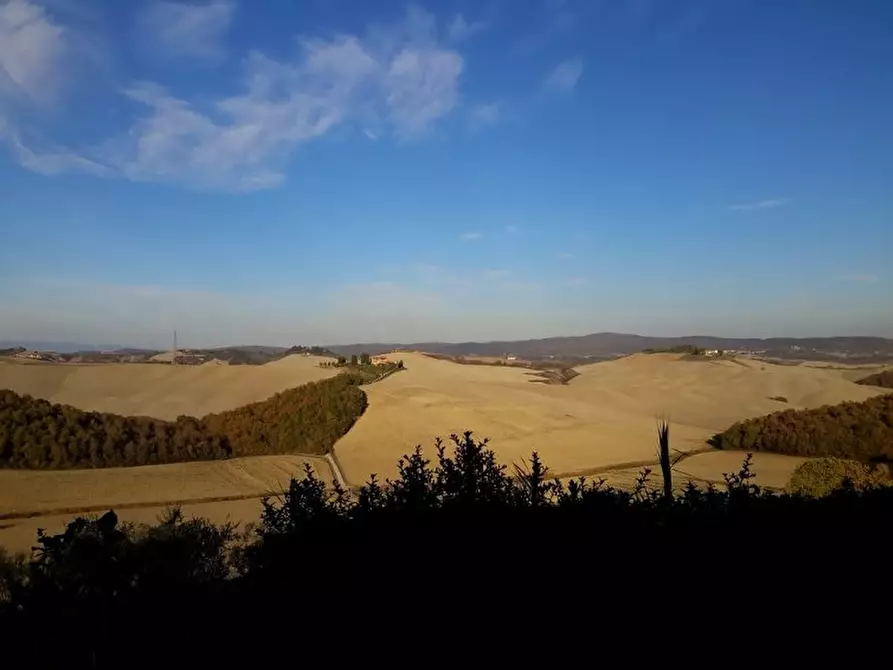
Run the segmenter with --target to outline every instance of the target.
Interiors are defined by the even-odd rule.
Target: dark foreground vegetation
[[[888,370],[873,374],[856,381],[857,384],[873,386],[893,389],[893,370]]]
[[[888,566],[885,528],[893,511],[893,489],[843,489],[821,499],[767,493],[753,484],[748,458],[739,472],[727,475],[724,490],[689,487],[675,497],[669,481],[653,489],[646,470],[633,491],[616,491],[599,482],[554,482],[536,455],[512,474],[496,462],[493,452],[467,433],[448,446],[438,443],[433,465],[419,449],[401,460],[397,479],[382,484],[373,479],[353,497],[341,490],[328,491],[309,471],[280,498],[266,500],[258,527],[246,534],[171,511],[153,528],[122,525],[112,511],[97,519],[76,519],[59,536],[40,535],[34,556],[0,559],[0,631],[4,636],[4,659],[29,658],[33,667],[116,667],[164,663],[164,667],[228,667],[277,659],[292,665],[296,655],[342,664],[361,654],[438,667],[452,654],[520,654],[528,660],[554,649],[541,638],[549,628],[560,627],[579,652],[630,655],[632,640],[649,648],[673,629],[687,631],[665,653],[684,656],[691,648],[705,657],[719,651],[716,630],[737,638],[756,615],[771,634],[803,637],[772,622],[773,610],[802,626],[818,615],[826,625],[845,612],[869,633],[871,617],[853,617],[872,590],[863,583],[848,590],[834,587],[834,576],[877,575],[880,589]],[[662,431],[661,463],[670,474],[667,433]]]
[[[269,399],[199,419],[182,416],[174,421],[84,411],[0,389],[0,468],[93,468],[127,466],[219,459],[245,455],[299,453],[326,454],[367,408],[366,395],[358,386],[376,379],[384,371],[374,365],[371,371],[358,367],[329,379],[313,382],[275,394]]]
[[[765,451],[798,456],[829,456],[868,462],[893,462],[893,393],[858,402],[845,402],[835,405],[805,410],[787,410],[736,423],[724,432],[716,435],[711,442],[717,448],[751,451]]]

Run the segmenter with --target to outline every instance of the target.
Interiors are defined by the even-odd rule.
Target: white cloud
[[[438,46],[433,16],[413,8],[402,23],[390,29],[383,41],[381,31],[366,38],[344,35],[327,40],[303,38],[299,58],[281,62],[254,51],[245,60],[238,93],[200,104],[175,95],[158,83],[137,82],[123,89],[124,95],[148,108],[148,113],[137,118],[128,131],[85,153],[63,148],[43,153],[29,149],[2,115],[0,127],[23,167],[45,174],[80,170],[96,174],[117,174],[135,180],[181,182],[195,187],[243,191],[272,187],[283,182],[285,162],[299,145],[326,134],[336,125],[356,120],[370,138],[379,136],[382,124],[403,140],[422,135],[457,105],[463,61],[457,52]],[[64,50],[64,29],[52,24],[41,9],[23,0],[15,0],[0,7],[0,94],[15,89],[37,99],[53,88]],[[167,40],[175,53],[180,42],[209,56],[216,48],[212,36],[223,34],[232,11],[231,2],[215,2],[203,5],[153,3],[145,20],[154,26],[156,39]]]
[[[138,23],[138,32],[145,46],[155,58],[166,60],[174,58],[185,59],[218,60],[226,54],[223,42],[232,20],[236,4],[231,0],[212,0],[201,4],[161,1],[153,1],[142,14]]]
[[[124,88],[123,94],[146,108],[126,131],[87,151],[59,150],[40,155],[18,143],[16,153],[24,167],[42,172],[79,171],[122,176],[133,180],[181,183],[197,188],[242,191],[258,190],[282,184],[287,161],[300,145],[325,135],[338,125],[353,123],[371,139],[389,131],[400,139],[414,139],[426,133],[458,104],[463,58],[455,51],[439,46],[434,16],[412,7],[404,20],[392,27],[371,29],[366,36],[338,35],[328,39],[302,38],[298,57],[280,61],[256,51],[245,57],[235,94],[199,102],[182,97],[153,82],[135,82]],[[173,19],[164,35],[184,36],[190,29],[207,35],[224,25],[223,18],[231,13],[230,3],[215,2],[198,7],[205,13],[194,15],[179,5],[156,3],[151,10]],[[42,68],[32,65],[29,69],[39,75]],[[44,21],[41,13],[28,15]]]
[[[0,6],[0,96],[20,98],[36,102],[46,102],[52,99],[63,80],[63,66],[67,49],[64,29],[53,21],[41,7],[27,0],[11,0]],[[4,113],[0,105],[0,116]]]
[[[406,47],[391,60],[384,82],[387,103],[390,109],[389,117],[398,133],[403,136],[414,136],[424,133],[434,121],[451,111],[459,100],[458,81],[464,62],[457,52],[436,48],[415,49]]]
[[[790,198],[784,197],[780,197],[751,203],[730,205],[727,209],[734,211],[746,211],[780,207],[786,205],[790,202]]]
[[[583,72],[583,63],[581,59],[568,59],[558,64],[549,74],[544,81],[543,87],[548,91],[563,92],[573,90],[577,83]]]
[[[470,23],[466,21],[462,14],[457,14],[450,25],[447,33],[449,40],[456,42],[465,40],[486,29],[489,25],[484,21],[474,21]]]
[[[472,106],[469,115],[469,124],[472,130],[478,130],[495,124],[499,121],[500,115],[500,107],[498,103],[483,103]]]
[[[460,235],[460,241],[472,241],[480,239],[482,236],[482,234],[478,232],[467,232]]]

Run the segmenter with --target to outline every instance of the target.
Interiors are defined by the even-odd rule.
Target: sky
[[[166,347],[176,328],[181,346],[518,339],[608,331],[656,335],[788,336],[893,335],[893,3],[885,0],[518,0],[434,1],[294,0],[0,0],[0,340],[37,339]]]

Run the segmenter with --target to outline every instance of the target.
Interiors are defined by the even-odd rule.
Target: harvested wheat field
[[[55,531],[77,514],[100,513],[113,508],[123,520],[151,522],[167,505],[182,503],[185,512],[221,521],[229,518],[238,522],[259,520],[261,497],[272,492],[280,492],[286,488],[291,477],[301,477],[305,464],[310,464],[317,476],[327,483],[332,483],[332,472],[324,458],[306,456],[278,455],[240,458],[228,460],[89,470],[43,471],[0,470],[0,545],[12,550],[27,550],[34,542],[37,527]]]
[[[394,476],[396,459],[420,443],[429,458],[435,457],[431,439],[470,429],[479,437],[489,437],[499,458],[507,463],[518,463],[536,449],[554,474],[584,473],[622,464],[654,460],[657,419],[666,417],[671,423],[671,447],[684,451],[703,449],[708,438],[739,420],[789,408],[815,407],[847,400],[864,400],[884,391],[854,384],[839,371],[802,366],[781,366],[750,360],[691,360],[672,354],[642,354],[576,368],[580,374],[567,385],[534,384],[523,369],[462,365],[413,353],[399,353],[408,369],[367,388],[369,408],[347,435],[337,443],[335,453],[350,484],[362,483],[372,472],[382,476]],[[706,479],[721,480],[722,472],[737,470],[741,458],[722,457],[712,465],[718,470]],[[769,399],[785,395],[787,402]],[[798,459],[790,460],[792,471]]]
[[[284,490],[291,476],[301,474],[305,463],[309,463],[320,477],[328,482],[332,481],[332,474],[325,460],[319,457],[291,455],[275,455],[237,458],[221,461],[206,461],[120,468],[73,470],[0,470],[0,518],[13,515],[46,514],[58,510],[153,505],[182,501],[198,501],[222,497],[259,496],[271,491]]]
[[[319,367],[319,363],[330,359],[320,357],[293,355],[261,366],[208,364],[197,366],[177,366],[158,364],[66,364],[21,362],[10,359],[0,359],[0,389],[8,389],[58,403],[68,404],[83,410],[102,411],[125,415],[141,415],[170,420],[180,415],[201,416],[234,408],[253,402],[263,400],[280,391],[334,375],[338,370]]]
[[[35,517],[0,520],[0,547],[5,548],[8,552],[29,554],[36,543],[38,529],[42,529],[51,534],[63,532],[66,526],[77,515],[65,514]],[[262,509],[260,497],[254,497],[239,500],[184,504],[180,507],[186,517],[201,517],[216,523],[234,522],[243,528],[248,524],[259,522]],[[115,512],[122,522],[157,524],[165,509],[164,505],[134,508],[115,508]],[[99,512],[80,514],[80,516],[91,517],[101,516],[104,512]]]

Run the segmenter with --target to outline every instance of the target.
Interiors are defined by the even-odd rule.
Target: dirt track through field
[[[68,404],[80,409],[109,412],[126,415],[141,415],[170,420],[182,415],[201,417],[206,414],[223,411],[268,398],[277,392],[337,374],[337,369],[319,367],[319,363],[330,359],[311,356],[293,355],[274,362],[258,366],[205,365],[195,366],[176,366],[161,364],[84,364],[26,363],[0,358],[0,389],[8,389],[58,403]]]

